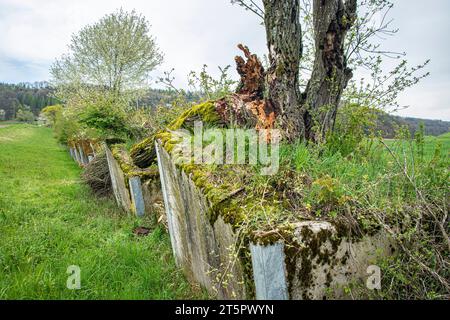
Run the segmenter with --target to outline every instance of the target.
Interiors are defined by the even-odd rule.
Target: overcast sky
[[[165,55],[165,62],[153,75],[154,79],[162,71],[174,68],[178,86],[185,86],[188,72],[192,70],[198,70],[206,63],[212,71],[218,66],[232,65],[234,74],[234,57],[238,52],[235,45],[241,42],[250,47],[251,51],[261,55],[266,54],[265,34],[258,17],[230,4],[230,0],[31,0],[0,0],[0,82],[31,82],[49,79],[49,67],[55,58],[66,52],[72,33],[121,7],[127,10],[135,9],[149,20],[152,26],[151,31]],[[394,0],[395,6],[392,12],[393,23],[401,30],[396,37],[387,41],[386,48],[395,51],[407,51],[410,63],[420,63],[430,57],[431,61],[429,68],[431,75],[419,85],[401,95],[400,100],[401,105],[409,105],[408,109],[399,112],[400,115],[435,119],[450,120],[450,70],[449,45],[450,20],[448,16],[450,9],[450,0]]]

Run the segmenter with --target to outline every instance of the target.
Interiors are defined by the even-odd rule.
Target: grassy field
[[[450,156],[450,132],[437,136],[424,136],[424,156],[425,160],[429,160],[429,159],[433,158],[436,148],[436,147],[440,146],[440,151],[441,157],[446,157]],[[394,146],[397,141],[396,139],[384,139],[388,146]]]
[[[50,129],[27,125],[12,124],[0,127],[0,299],[172,299],[201,297],[202,293],[188,284],[174,264],[168,235],[157,227],[148,237],[139,238],[132,234],[133,227],[147,223],[127,215],[118,209],[113,201],[95,199],[79,178],[81,169],[73,162],[65,149],[57,144]],[[69,290],[66,286],[68,276],[67,269],[71,264],[81,267],[81,290]]]

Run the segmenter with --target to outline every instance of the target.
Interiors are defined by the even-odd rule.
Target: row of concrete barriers
[[[93,160],[100,148],[103,148],[105,153],[106,153],[113,192],[118,205],[128,212],[132,212],[138,216],[143,217],[148,209],[145,202],[143,186],[139,176],[126,177],[117,162],[106,143],[97,144],[87,140],[81,140],[77,141],[71,141],[69,144],[69,151],[71,156],[79,165],[83,167],[89,164]]]

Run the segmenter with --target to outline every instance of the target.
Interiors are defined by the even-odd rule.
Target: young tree
[[[161,63],[163,58],[153,38],[149,33],[149,23],[142,15],[138,15],[135,11],[126,12],[121,9],[119,11],[105,16],[97,23],[87,26],[73,36],[69,47],[71,51],[55,62],[51,69],[54,85],[59,88],[71,88],[82,86],[86,86],[104,89],[117,96],[128,90],[136,90],[145,84],[150,72]]]

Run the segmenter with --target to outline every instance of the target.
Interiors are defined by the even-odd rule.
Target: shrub
[[[82,109],[79,115],[79,122],[84,126],[98,130],[99,134],[105,137],[114,136],[121,137],[128,136],[130,132],[127,127],[126,114],[120,106],[111,101],[106,100],[104,101],[100,101],[88,104],[85,108]]]
[[[23,122],[31,123],[32,122],[35,120],[35,116],[34,115],[31,111],[20,109],[19,109],[16,115],[16,120]]]
[[[67,111],[63,112],[57,113],[55,117],[54,128],[55,135],[58,141],[62,143],[67,143],[68,140],[73,137],[76,136],[80,129],[80,125],[77,120],[76,116]]]
[[[54,126],[58,114],[61,114],[63,110],[63,107],[60,105],[55,105],[51,106],[48,106],[43,109],[42,108],[41,115],[43,116],[49,121],[52,126]]]
[[[367,133],[372,132],[372,134],[376,124],[377,115],[376,112],[373,108],[362,106],[358,104],[350,104],[340,108],[336,120],[334,131],[328,136],[327,141],[328,149],[332,152],[340,152],[344,157],[359,149],[361,142],[366,139]]]

